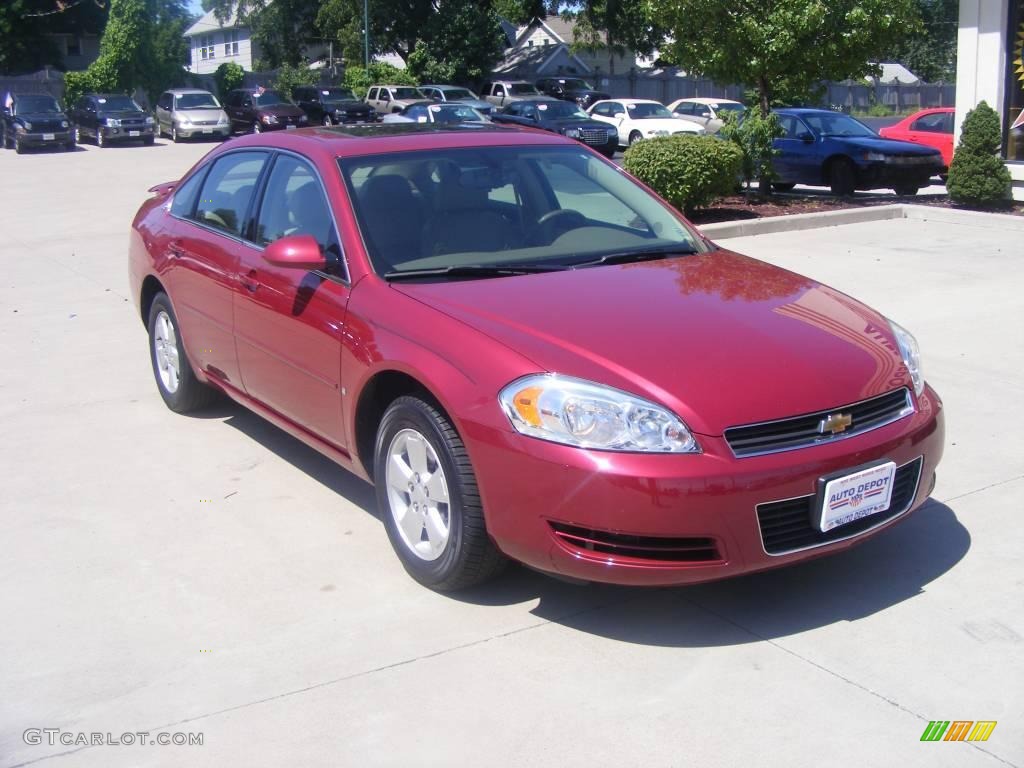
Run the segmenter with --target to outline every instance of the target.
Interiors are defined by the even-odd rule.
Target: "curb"
[[[1004,230],[1024,232],[1024,217],[1006,214],[978,212],[909,204],[893,204],[832,211],[778,216],[768,218],[709,224],[697,228],[705,235],[715,240],[775,233],[798,231],[851,224],[902,219],[907,219],[988,228],[996,226]]]

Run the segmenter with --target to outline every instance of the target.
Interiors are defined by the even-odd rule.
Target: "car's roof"
[[[456,89],[459,90],[471,90],[470,88],[463,86],[454,85],[448,84],[432,84],[428,83],[417,87],[421,88],[425,88],[427,87],[442,90]]]
[[[418,86],[405,85],[397,84],[374,84],[368,87],[372,88],[374,87],[381,88],[417,88]]]
[[[91,92],[84,94],[87,96],[97,98],[127,97],[129,96],[124,93],[99,93]]]
[[[170,93],[174,95],[197,94],[207,94],[212,95],[212,92],[204,89],[194,88],[175,88],[166,90],[166,93]]]
[[[698,97],[691,97],[678,100],[680,102],[684,102],[704,104],[726,104],[730,103],[735,104],[741,104],[741,102],[735,100],[724,98]]]
[[[343,157],[438,149],[489,147],[516,145],[528,146],[557,145],[578,146],[577,142],[547,131],[510,127],[489,123],[449,123],[441,124],[412,122],[329,127],[314,126],[295,130],[243,135],[221,145],[225,150],[253,146],[263,146],[289,149],[311,155]]]
[[[791,114],[795,115],[810,114],[816,114],[839,115],[850,116],[845,113],[827,109],[798,107],[780,107],[772,111],[782,114]]]
[[[604,101],[612,101],[624,104],[656,104],[663,107],[662,103],[655,100],[630,98],[611,98]]]

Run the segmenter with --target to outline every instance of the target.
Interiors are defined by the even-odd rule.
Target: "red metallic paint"
[[[954,150],[953,133],[941,133],[911,130],[911,126],[920,118],[933,114],[955,114],[955,108],[936,108],[923,110],[910,115],[894,125],[883,128],[879,131],[880,136],[890,139],[908,141],[936,148],[941,152],[943,161],[947,168],[951,164]]]
[[[872,432],[802,450],[735,460],[720,434],[728,426],[832,408],[910,384],[885,318],[852,299],[815,282],[725,250],[659,262],[487,280],[391,285],[372,272],[337,164],[337,157],[449,146],[576,144],[552,134],[517,132],[446,133],[355,139],[317,128],[244,138],[219,146],[202,162],[239,147],[274,146],[305,155],[319,170],[337,225],[349,273],[348,283],[266,263],[254,245],[221,243],[226,253],[218,268],[202,273],[187,259],[168,255],[174,242],[196,251],[224,238],[168,216],[166,185],[139,209],[131,236],[130,275],[132,295],[140,307],[146,278],[160,280],[181,318],[189,358],[199,377],[367,480],[373,457],[358,455],[355,415],[363,391],[378,375],[400,372],[418,381],[446,410],[461,433],[478,477],[490,535],[505,554],[535,567],[579,578],[630,584],[681,584],[764,569],[844,549],[873,533],[782,557],[764,554],[756,519],[756,504],[813,493],[818,476],[885,457],[901,464],[923,455],[924,463],[914,509],[926,499],[943,447],[942,403],[929,387],[916,401],[916,414]],[[662,403],[680,414],[697,433],[703,454],[649,455],[582,450],[525,437],[514,431],[497,402],[497,391],[516,378],[539,371],[555,371],[612,385]],[[555,542],[548,520],[636,535],[713,537],[725,563],[628,563],[601,556],[581,557]],[[238,373],[230,367],[231,356],[207,357],[209,334],[226,344],[224,318],[230,316]],[[256,279],[258,290],[247,291],[243,278]]]

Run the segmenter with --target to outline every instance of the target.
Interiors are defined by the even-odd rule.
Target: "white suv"
[[[426,96],[416,88],[411,86],[391,85],[374,85],[368,89],[365,101],[379,114],[396,113],[414,102],[428,100]]]
[[[620,146],[628,146],[642,139],[685,133],[702,134],[706,131],[695,123],[676,118],[664,105],[656,101],[636,99],[616,99],[597,102],[590,108],[589,113],[593,119],[615,126],[618,132]]]

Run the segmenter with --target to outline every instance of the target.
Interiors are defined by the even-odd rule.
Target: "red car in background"
[[[920,111],[905,118],[895,125],[883,128],[878,133],[884,138],[908,141],[940,149],[947,171],[951,163],[954,149],[953,141],[955,108],[934,108]]]
[[[376,486],[381,519],[397,556],[414,579],[439,591],[465,587],[493,577],[508,559],[576,579],[638,585],[684,584],[758,571],[842,550],[898,522],[927,501],[943,449],[942,401],[923,379],[917,345],[909,332],[854,299],[806,278],[720,248],[702,236],[672,207],[595,151],[561,135],[477,123],[319,128],[245,136],[217,147],[177,182],[160,185],[136,214],[130,240],[130,291],[149,335],[149,353],[158,391],[169,408],[180,413],[200,407],[221,391]]]

